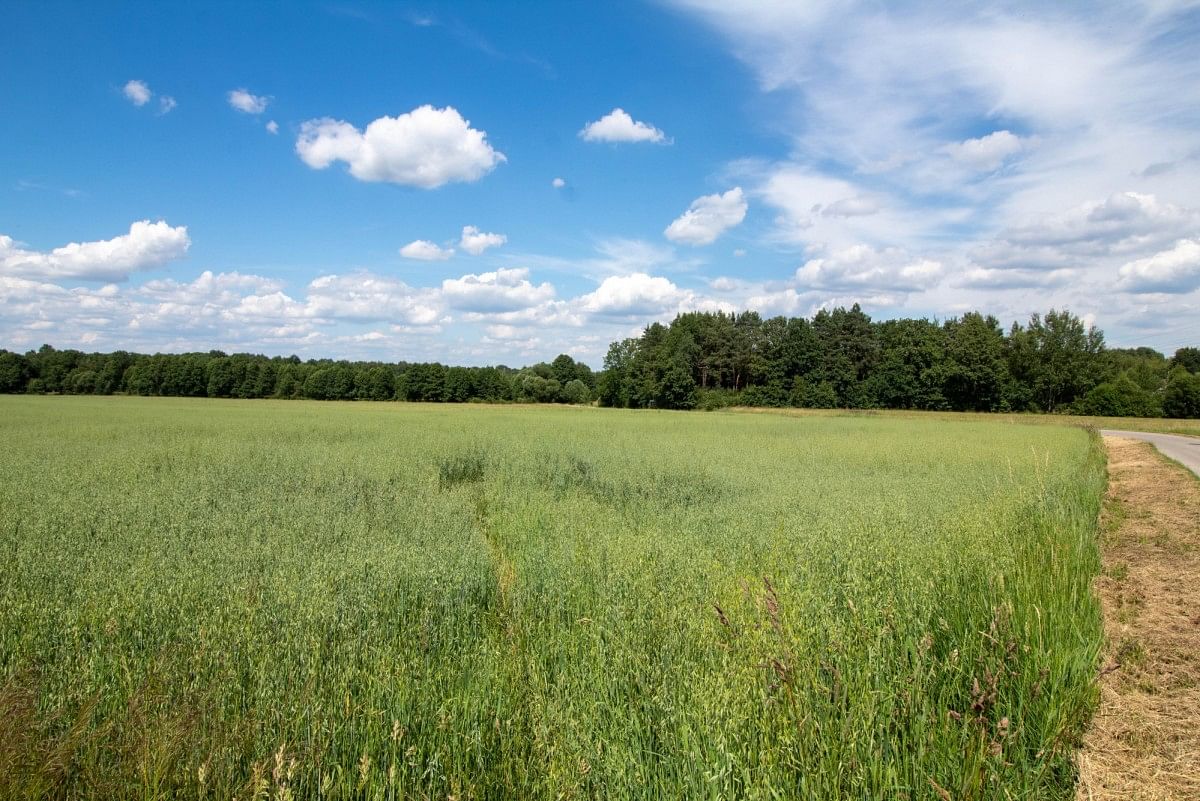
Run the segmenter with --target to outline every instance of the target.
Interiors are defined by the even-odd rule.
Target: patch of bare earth
[[[1109,457],[1109,484],[1102,521],[1103,570],[1095,585],[1103,605],[1106,642],[1100,686],[1101,703],[1079,756],[1080,778],[1076,799],[1200,799],[1200,483],[1183,468],[1162,458],[1149,443],[1105,436]]]

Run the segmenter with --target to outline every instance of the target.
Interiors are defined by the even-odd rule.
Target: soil
[[[1108,436],[1104,438],[1109,456],[1109,484],[1101,524],[1103,570],[1094,587],[1103,604],[1106,641],[1099,680],[1100,704],[1079,756],[1080,775],[1076,799],[1175,799],[1200,800],[1200,483],[1187,469],[1165,459],[1148,443]]]

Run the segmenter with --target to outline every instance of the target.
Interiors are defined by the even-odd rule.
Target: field
[[[1060,414],[1008,413],[940,412],[905,410],[867,410],[764,408],[741,407],[736,410],[743,413],[774,414],[801,417],[879,417],[896,420],[904,419],[923,420],[927,422],[938,420],[949,422],[978,421],[1025,425],[1067,426],[1088,429],[1106,429],[1136,431],[1200,437],[1200,419],[1116,417],[1102,417]]]
[[[0,554],[0,720],[0,797],[231,798],[1057,799],[1074,795],[1073,752],[1093,705],[1102,620],[1089,585],[1099,566],[1094,534],[1105,469],[1097,441],[1082,429],[982,419],[646,412],[595,409],[73,397],[4,397],[0,399]]]

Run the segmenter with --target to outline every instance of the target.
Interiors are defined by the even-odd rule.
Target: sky
[[[0,13],[0,347],[173,352],[218,350],[304,357],[523,365],[565,353],[599,368],[609,343],[692,309],[801,316],[858,302],[873,317],[951,317],[978,309],[1008,323],[1064,307],[1102,328],[1111,346],[1149,345],[1165,352],[1200,343],[1200,4],[1167,0],[1118,3],[913,3],[698,0],[567,2],[62,3],[6,2]]]

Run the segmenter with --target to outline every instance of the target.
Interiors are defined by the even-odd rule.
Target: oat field
[[[1093,706],[1102,621],[1089,585],[1098,567],[1094,524],[1104,482],[1104,460],[1093,438],[1081,429],[990,421],[681,413],[593,409],[88,397],[0,397],[0,798],[243,799],[1059,799],[1074,794],[1073,751]]]

